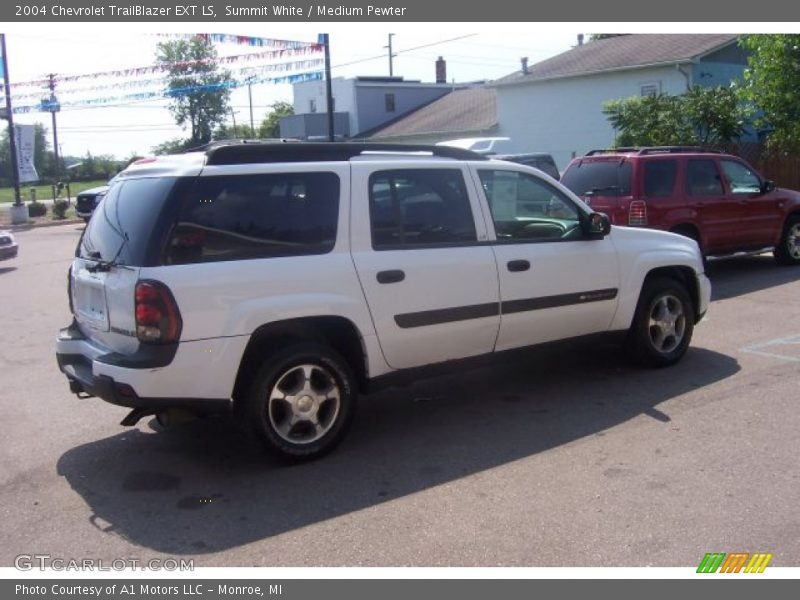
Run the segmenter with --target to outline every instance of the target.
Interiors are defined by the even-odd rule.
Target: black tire
[[[626,345],[630,357],[635,361],[646,366],[655,367],[665,367],[677,363],[687,351],[692,336],[695,319],[695,309],[684,284],[674,278],[662,277],[646,281],[641,292],[632,324],[629,331]],[[672,335],[665,333],[671,320],[673,320]],[[656,324],[651,324],[651,316]]]
[[[782,265],[792,266],[800,264],[800,234],[800,216],[794,215],[788,218],[784,226],[783,232],[780,241],[773,254],[777,262]]]
[[[354,376],[347,362],[335,351],[323,343],[307,342],[292,345],[269,357],[255,377],[239,411],[239,415],[247,432],[270,452],[282,458],[295,461],[316,459],[331,451],[345,436],[355,413],[357,394]]]

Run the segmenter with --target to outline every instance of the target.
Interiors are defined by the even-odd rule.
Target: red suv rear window
[[[632,168],[631,163],[626,160],[580,160],[570,165],[564,174],[561,182],[575,194],[581,196],[629,196],[631,192]]]

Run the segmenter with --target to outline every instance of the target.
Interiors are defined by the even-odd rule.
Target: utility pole
[[[56,84],[55,80],[56,74],[51,73],[47,76],[49,80],[48,87],[50,91],[50,96],[47,104],[47,108],[51,113],[52,118],[53,140],[55,164],[55,175],[56,182],[60,180],[62,169],[57,132],[57,128],[56,113],[60,110],[60,106],[55,95],[55,90]]]
[[[237,136],[235,115],[233,107],[230,107],[230,111],[232,119],[233,125],[233,136],[231,137],[236,138]]]
[[[2,54],[2,73],[4,85],[5,101],[5,117],[8,122],[9,141],[12,178],[14,190],[14,206],[19,207],[23,206],[21,201],[16,139],[16,131],[14,127],[7,57],[5,34],[0,33],[0,51]]]
[[[328,137],[330,142],[333,142],[335,138],[334,129],[333,99],[332,94],[331,69],[329,35],[326,33],[321,35],[324,46],[325,71],[326,85],[326,101],[328,128]]]
[[[392,48],[392,39],[395,34],[390,32],[388,35],[388,46],[385,46],[388,48],[389,70],[389,76],[393,78],[393,58],[394,56]]]

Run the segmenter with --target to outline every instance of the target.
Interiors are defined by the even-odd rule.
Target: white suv
[[[311,458],[330,450],[343,436],[353,416],[357,393],[395,373],[420,374],[416,368],[604,331],[627,332],[627,345],[638,359],[655,367],[673,364],[685,354],[695,324],[706,312],[711,290],[696,243],[682,236],[658,231],[610,227],[604,214],[594,213],[566,188],[537,170],[454,148],[365,144],[214,144],[205,151],[138,161],[119,176],[81,238],[69,276],[69,295],[74,322],[57,337],[57,359],[73,391],[134,409],[122,422],[132,426],[143,416],[176,409],[205,413],[233,410],[247,428],[270,449],[290,458]]]

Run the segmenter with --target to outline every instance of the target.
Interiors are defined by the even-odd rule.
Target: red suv
[[[653,228],[676,232],[696,240],[705,256],[721,256],[741,252],[756,252],[772,249],[777,260],[783,264],[800,264],[800,193],[775,187],[774,182],[762,178],[750,165],[740,158],[717,151],[690,147],[651,147],[593,151],[572,161],[563,174],[562,183],[586,201],[594,210],[607,213],[613,224]]]

